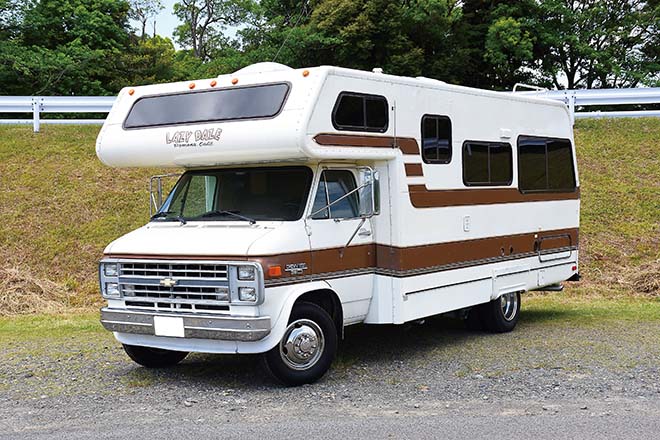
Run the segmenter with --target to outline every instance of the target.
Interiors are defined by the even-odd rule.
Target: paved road
[[[433,319],[421,326],[399,327],[351,327],[332,371],[317,384],[296,388],[283,388],[264,376],[255,356],[192,355],[173,370],[148,370],[132,365],[109,335],[99,332],[9,342],[0,348],[0,439],[165,438],[454,438],[660,438],[660,322],[608,322],[580,326],[559,316],[525,313],[517,332],[505,335],[490,335],[466,331],[449,319]]]

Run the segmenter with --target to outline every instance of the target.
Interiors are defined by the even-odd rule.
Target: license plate
[[[178,337],[185,338],[183,318],[177,317],[172,317],[154,316],[154,332],[156,336]]]

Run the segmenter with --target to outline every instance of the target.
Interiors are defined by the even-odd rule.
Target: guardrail
[[[566,90],[553,90],[516,91],[512,93],[541,97],[561,101],[567,105],[571,113],[573,119],[643,117],[660,117],[660,110],[598,111],[586,112],[581,109],[592,106],[608,106],[660,104],[660,88],[653,88]],[[104,119],[40,119],[40,113],[108,113],[112,107],[116,97],[85,97],[79,96],[61,97],[0,96],[0,113],[32,113],[32,119],[0,119],[0,124],[32,124],[35,133],[39,131],[41,123],[54,124],[102,124]]]
[[[589,89],[567,90],[539,90],[520,92],[513,92],[522,94],[562,101],[568,106],[573,119],[641,117],[660,117],[660,110],[601,111],[582,111],[581,108],[593,106],[607,106],[660,104],[660,88],[630,88],[626,89]]]
[[[115,96],[103,97],[61,96],[51,97],[9,96],[0,96],[0,113],[32,113],[32,119],[0,119],[0,124],[32,124],[35,132],[39,132],[41,123],[56,124],[102,124],[105,119],[40,119],[40,113],[109,113],[115,100]]]

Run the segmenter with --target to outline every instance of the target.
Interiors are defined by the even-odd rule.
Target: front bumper
[[[112,332],[160,336],[155,333],[154,316],[181,318],[183,322],[184,338],[208,339],[232,341],[257,341],[262,339],[270,333],[271,325],[270,317],[244,317],[209,315],[177,313],[164,313],[144,311],[134,311],[119,309],[113,309],[106,307],[101,309],[101,322],[104,328]]]

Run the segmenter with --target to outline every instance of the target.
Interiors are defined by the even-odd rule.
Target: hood
[[[250,225],[246,223],[224,222],[189,222],[184,225],[177,222],[152,222],[117,239],[107,246],[104,253],[116,255],[135,255],[146,256],[150,255],[167,256],[231,256],[242,257],[246,256],[250,247],[255,241],[277,229],[279,223],[272,222]]]

